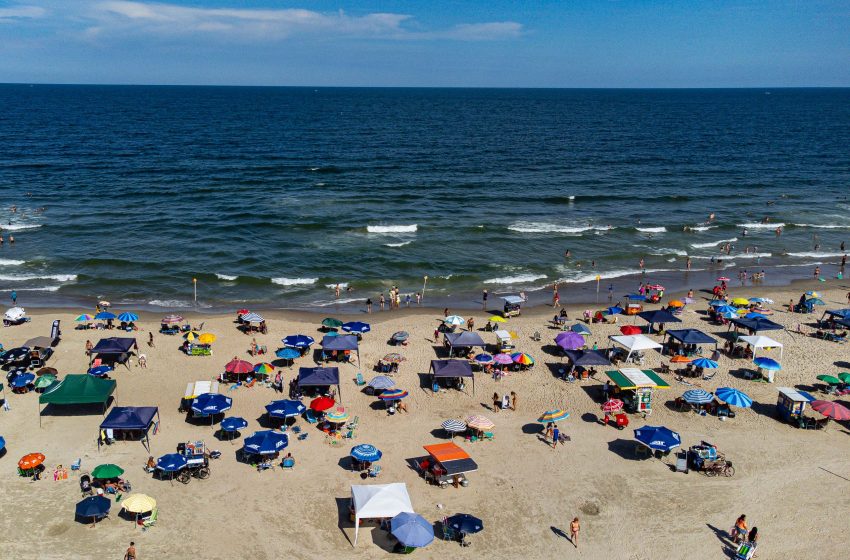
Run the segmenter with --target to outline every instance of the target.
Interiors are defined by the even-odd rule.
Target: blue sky
[[[747,1],[551,0],[382,0],[174,0],[162,2],[115,0],[0,0],[0,82],[278,85],[565,87],[705,87],[850,86],[850,5],[849,1],[789,0]]]

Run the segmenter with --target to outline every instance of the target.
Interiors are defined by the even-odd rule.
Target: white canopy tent
[[[405,483],[392,483],[376,485],[351,485],[351,496],[355,518],[355,538],[352,545],[356,545],[359,531],[360,520],[366,518],[391,518],[403,512],[415,513],[413,509]]]
[[[197,381],[195,382],[189,382],[184,393],[184,399],[193,399],[200,395],[210,393],[219,393],[219,381]]]
[[[638,334],[636,335],[612,335],[608,338],[614,343],[624,347],[629,351],[625,359],[628,360],[634,352],[653,349],[662,350],[662,345],[642,334]]]
[[[783,345],[777,341],[766,336],[754,335],[752,336],[742,336],[737,339],[752,347],[753,351],[753,359],[756,359],[757,349],[767,349],[778,348],[780,353],[779,360],[781,361],[783,353]]]

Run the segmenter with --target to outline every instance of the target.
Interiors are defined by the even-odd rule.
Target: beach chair
[[[81,458],[77,458],[71,465],[71,470],[74,471],[80,470],[81,466]]]
[[[369,469],[368,473],[368,477],[375,478],[380,474],[382,469],[380,465],[376,465]]]
[[[303,441],[307,439],[309,434],[305,432],[298,435],[297,438],[299,441]]]
[[[357,386],[361,386],[365,385],[365,381],[363,377],[362,372],[358,372],[355,379],[355,383]]]
[[[155,525],[157,521],[158,515],[158,508],[154,508],[150,515],[146,518],[142,518],[142,524],[145,529],[149,528]]]
[[[359,425],[359,416],[355,416],[347,425],[348,428],[354,430],[355,428],[356,430]]]

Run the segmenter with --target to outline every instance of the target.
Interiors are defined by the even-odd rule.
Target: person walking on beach
[[[746,515],[742,513],[736,521],[732,529],[733,543],[736,544],[745,539],[748,533],[748,530],[746,522]]]
[[[135,546],[135,542],[131,541],[129,546],[126,551],[124,556],[124,560],[137,560],[137,554]]]
[[[578,537],[580,529],[580,525],[579,518],[575,517],[570,524],[570,539],[575,548],[577,548]]]
[[[155,347],[154,342],[154,337],[153,332],[149,332],[149,338],[148,343],[149,347],[153,348]]]
[[[482,300],[483,304],[482,305],[482,309],[486,311],[488,296],[488,292],[486,288],[482,290]]]
[[[502,400],[498,393],[494,392],[492,399],[493,401],[493,410],[494,412],[498,412],[501,408]]]
[[[558,292],[557,289],[554,293],[553,298],[553,308],[559,307],[560,303],[560,297]]]
[[[17,297],[17,292],[14,290],[12,290],[10,295],[12,302],[12,306],[16,305]]]

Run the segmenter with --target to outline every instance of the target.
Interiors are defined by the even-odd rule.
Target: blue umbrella
[[[781,365],[777,361],[770,358],[764,357],[758,357],[753,360],[753,363],[759,368],[766,370],[771,370],[776,371],[781,369]]]
[[[235,432],[239,430],[248,426],[248,422],[244,418],[233,416],[232,417],[228,417],[222,420],[220,427],[221,430],[227,432]]]
[[[4,449],[6,445],[6,442],[4,437],[0,436],[0,450]]]
[[[479,354],[474,357],[474,361],[480,364],[482,364],[491,363],[493,360],[493,356],[489,354],[484,353],[480,353],[482,354]]]
[[[767,318],[767,316],[761,313],[755,312],[752,312],[748,313],[744,316],[746,319]]]
[[[261,455],[270,455],[280,451],[288,446],[288,437],[285,433],[269,430],[255,432],[251,437],[245,439],[243,443],[243,448],[246,452]]]
[[[704,357],[700,357],[691,361],[691,364],[695,367],[700,367],[706,369],[717,369],[719,364],[715,361]]]
[[[380,460],[382,456],[382,452],[374,446],[369,444],[360,444],[353,447],[350,453],[351,457],[359,461],[368,462],[375,462]]]
[[[26,386],[32,383],[35,379],[35,375],[31,373],[21,373],[10,380],[9,385],[15,388],[21,388]]]
[[[369,381],[368,386],[376,390],[382,390],[389,389],[395,386],[394,381],[390,378],[386,376],[376,376]]]
[[[286,360],[291,360],[300,357],[300,352],[292,347],[286,347],[275,352],[275,355],[279,358]]]
[[[295,417],[306,411],[306,406],[297,400],[279,400],[272,402],[265,407],[269,416],[273,418],[284,418]]]
[[[430,544],[435,539],[433,527],[428,521],[416,513],[402,512],[392,518],[390,526],[392,535],[404,546],[418,548],[424,547]]]
[[[315,342],[314,338],[303,334],[296,335],[291,335],[281,339],[285,346],[289,347],[298,348],[308,348]]]
[[[206,393],[196,397],[192,402],[191,408],[195,413],[203,415],[210,415],[219,414],[228,410],[232,407],[232,399],[224,395],[216,393]]]
[[[90,368],[87,373],[97,377],[101,377],[106,375],[113,370],[111,367],[106,365],[102,365],[96,367]]]
[[[119,321],[124,322],[133,322],[138,320],[138,315],[134,313],[128,312],[123,312],[117,316]]]
[[[118,317],[114,314],[110,312],[106,311],[102,311],[94,316],[95,321],[96,320],[113,320],[117,318]]]
[[[720,313],[721,316],[726,319],[733,319],[738,318],[738,314],[737,313],[733,311],[729,311],[729,312]]]
[[[685,392],[682,397],[686,402],[693,404],[706,404],[713,401],[714,396],[710,393],[701,389],[693,389]]]
[[[187,459],[183,455],[176,453],[170,453],[172,454],[167,454],[157,459],[157,468],[165,472],[176,472],[186,467],[187,463]]]
[[[446,519],[445,523],[452,528],[457,531],[468,534],[473,534],[483,530],[483,521],[469,514],[456,514]]]
[[[579,323],[571,326],[570,330],[575,333],[584,335],[588,335],[592,334],[590,329],[586,325]]]
[[[341,327],[343,331],[351,333],[351,332],[358,333],[367,333],[371,331],[371,326],[367,323],[356,321],[344,323]]]
[[[751,406],[753,402],[749,396],[742,392],[736,389],[727,387],[721,387],[716,390],[715,395],[718,399],[732,406],[746,408]]]
[[[77,516],[84,518],[92,518],[103,517],[109,512],[111,505],[111,500],[104,496],[89,496],[76,504],[75,512]]]
[[[669,451],[681,445],[681,439],[679,434],[663,426],[645,426],[634,430],[635,439],[641,443],[654,450]]]
[[[619,314],[623,312],[622,308],[618,306],[615,306],[607,308],[607,313],[610,315],[614,315]]]
[[[715,309],[716,312],[724,314],[729,313],[735,313],[737,316],[737,308],[724,303],[724,305],[716,306]]]
[[[728,303],[724,300],[712,300],[707,303],[711,306],[714,307],[725,305]]]
[[[824,305],[824,301],[822,299],[818,298],[814,298],[806,299],[805,304],[809,306],[814,305]]]

